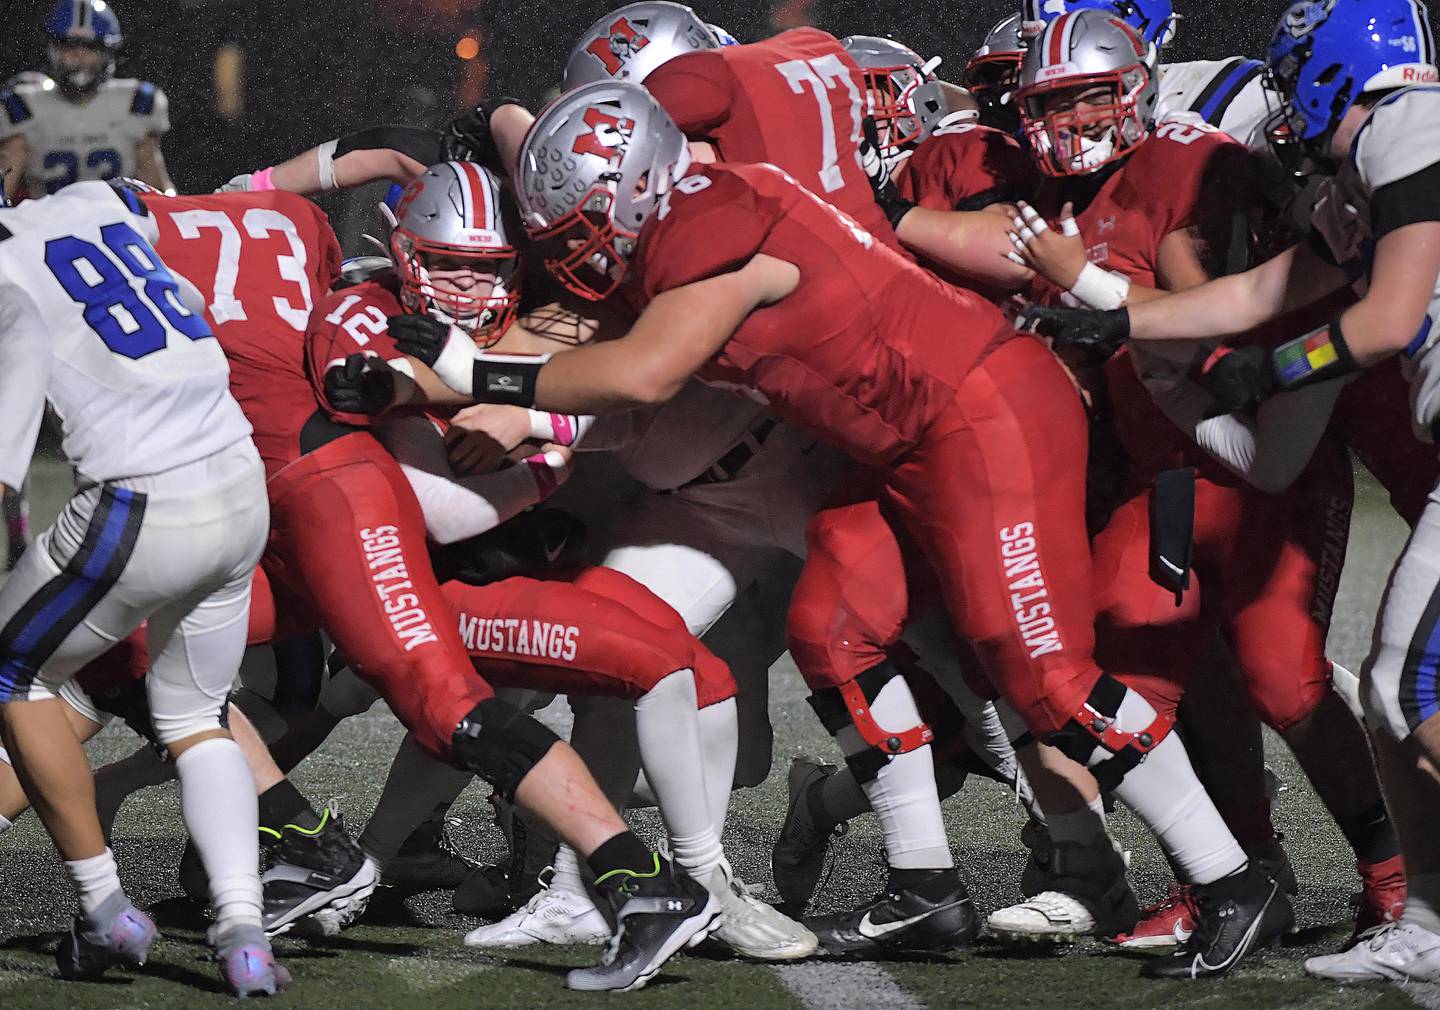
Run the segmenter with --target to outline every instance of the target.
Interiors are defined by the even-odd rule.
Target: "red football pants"
[[[329,443],[291,463],[271,477],[271,580],[303,595],[356,673],[380,694],[425,751],[442,759],[448,756],[451,736],[459,722],[494,692],[472,667],[457,630],[453,613],[430,568],[422,511],[398,464],[369,433],[353,433]]]
[[[1145,488],[1121,505],[1095,543],[1095,569],[1099,603],[1096,656],[1105,669],[1143,694],[1159,712],[1173,716],[1190,676],[1197,672],[1217,629],[1228,638],[1251,699],[1265,723],[1282,731],[1309,716],[1331,688],[1331,669],[1324,652],[1331,611],[1345,554],[1353,492],[1349,457],[1336,439],[1326,438],[1303,476],[1282,496],[1267,495],[1240,481],[1220,483],[1197,478],[1196,489],[1192,585],[1177,607],[1174,595],[1149,578],[1150,490]]]
[[[1083,704],[1101,673],[1091,657],[1094,631],[1089,549],[1084,522],[1087,427],[1078,395],[1058,361],[1036,340],[1019,336],[998,348],[963,381],[951,406],[933,423],[923,442],[887,474],[873,499],[844,502],[819,514],[807,533],[810,551],[790,605],[790,651],[812,690],[838,686],[881,662],[902,631],[930,569],[957,633],[972,645],[988,680],[1039,737],[1059,731]]]

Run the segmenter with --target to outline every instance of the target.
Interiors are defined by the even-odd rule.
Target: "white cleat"
[[[465,945],[492,948],[517,948],[539,944],[600,946],[610,939],[612,929],[589,895],[554,889],[543,883],[542,888],[525,905],[501,921],[472,930],[464,939]]]
[[[1304,965],[1306,972],[1317,977],[1343,982],[1363,982],[1381,980],[1401,982],[1440,982],[1440,936],[1416,924],[1402,921],[1383,924],[1364,933],[1356,945],[1343,953],[1309,958]]]
[[[1017,942],[1048,943],[1066,943],[1097,933],[1097,921],[1085,903],[1072,895],[1057,891],[1044,891],[1015,905],[1000,909],[990,915],[987,924],[991,932],[1004,939]]]
[[[817,936],[802,924],[786,916],[772,906],[750,894],[745,884],[735,876],[727,863],[713,869],[705,887],[721,902],[721,916],[718,927],[711,935],[742,957],[767,962],[803,959],[816,953],[819,946]]]

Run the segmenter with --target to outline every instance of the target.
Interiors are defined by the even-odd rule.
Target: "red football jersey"
[[[372,353],[387,361],[402,357],[388,331],[388,319],[404,312],[393,285],[380,281],[371,281],[329,293],[315,308],[305,340],[307,370],[313,384],[312,403],[317,400],[328,416],[339,423],[367,427],[371,419],[365,415],[348,414],[334,410],[324,398],[323,376],[330,365],[358,353]]]
[[[990,347],[1015,335],[998,309],[978,296],[949,287],[877,241],[854,222],[770,165],[696,165],[672,192],[668,212],[651,218],[642,230],[631,270],[632,295],[641,307],[661,292],[735,270],[760,252],[798,266],[803,281],[781,302],[752,311],[699,377],[753,388],[766,398],[777,415],[801,425],[865,463],[889,463],[917,444],[931,423],[952,402],[958,385]]]
[[[685,54],[668,61],[645,78],[645,86],[691,139],[712,141],[724,162],[771,163],[855,219],[880,240],[898,248],[898,241],[874,199],[858,151],[865,105],[865,86],[857,65],[835,37],[817,28],[792,29],[761,42]]]
[[[974,123],[964,123],[942,128],[921,143],[900,167],[896,175],[895,184],[900,195],[922,207],[939,210],[980,209],[968,204],[977,197],[996,191],[1018,194],[1026,198],[1040,187],[1040,176],[1032,158],[1014,137],[1000,130]]]
[[[303,366],[303,343],[311,312],[340,271],[341,247],[326,216],[313,202],[295,194],[275,191],[176,197],[148,195],[143,198],[159,224],[157,250],[166,264],[195,284],[207,302],[206,316],[230,363],[230,389],[254,428],[254,440],[270,474],[299,456],[299,431],[317,408]]]

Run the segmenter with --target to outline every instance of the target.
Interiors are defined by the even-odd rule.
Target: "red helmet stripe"
[[[1053,66],[1065,62],[1069,39],[1071,23],[1074,17],[1070,12],[1051,22],[1048,32],[1048,40],[1047,65]]]
[[[488,230],[496,230],[495,225],[496,210],[489,182],[480,166],[469,163],[463,164],[471,189],[474,216],[472,226]]]

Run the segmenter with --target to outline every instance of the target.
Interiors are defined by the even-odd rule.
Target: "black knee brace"
[[[855,754],[847,754],[845,759],[858,781],[863,784],[874,780],[892,756],[915,750],[932,742],[935,736],[929,726],[923,723],[899,733],[889,731],[879,726],[870,709],[870,705],[888,682],[901,674],[892,662],[888,659],[860,674],[854,681],[813,693],[808,700],[823,725],[833,736],[846,727],[854,727],[868,748]]]
[[[475,773],[495,787],[507,799],[513,800],[516,789],[533,768],[542,760],[559,738],[531,716],[497,697],[480,702],[458,725],[451,737],[452,759],[458,766]]]
[[[1137,732],[1125,732],[1114,727],[1116,717],[1128,689],[1123,684],[1103,673],[1085,702],[1058,733],[1053,734],[1045,741],[1082,765],[1088,765],[1098,745],[1112,755],[1089,768],[1105,792],[1112,791],[1130,770],[1137,766],[1174,728],[1174,720],[1157,713],[1150,725]]]

